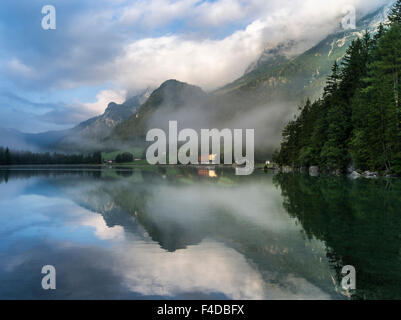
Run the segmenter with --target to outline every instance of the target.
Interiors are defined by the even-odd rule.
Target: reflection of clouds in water
[[[160,218],[164,220],[169,219],[187,226],[188,222],[203,221],[204,219],[214,215],[220,210],[244,221],[247,223],[251,223],[276,233],[287,231],[296,231],[300,230],[286,213],[282,206],[282,199],[279,191],[273,185],[261,184],[246,184],[239,186],[226,188],[220,186],[206,184],[208,185],[174,186],[160,186],[153,189],[153,196],[147,204],[147,209],[152,216]]]
[[[117,255],[122,260],[116,267],[123,273],[124,283],[130,290],[145,295],[159,295],[173,297],[187,292],[220,293],[231,299],[329,299],[328,295],[304,279],[290,275],[279,285],[272,274],[270,283],[266,283],[258,270],[245,259],[243,255],[220,243],[206,240],[195,246],[190,246],[186,249],[173,252],[166,252],[156,245],[138,242],[128,245],[120,250]]]
[[[158,243],[148,240],[138,240],[140,236],[128,232],[121,226],[108,227],[102,216],[85,208],[93,208],[92,204],[112,214],[116,207],[112,196],[104,194],[103,183],[82,183],[73,194],[80,193],[79,202],[73,203],[64,191],[56,197],[49,197],[34,195],[19,196],[0,221],[24,221],[11,214],[11,210],[17,206],[27,219],[23,225],[18,225],[22,229],[29,229],[33,223],[40,222],[40,234],[51,242],[52,253],[63,267],[60,276],[68,289],[76,290],[74,297],[96,297],[107,296],[112,292],[122,291],[147,296],[185,297],[187,295],[198,296],[207,295],[237,299],[314,299],[330,298],[325,293],[298,274],[294,276],[286,269],[279,275],[265,266],[253,263],[240,252],[221,242],[211,240],[213,233],[195,246],[189,246],[184,250],[168,252],[161,248]],[[283,211],[279,191],[269,184],[259,184],[255,183],[227,188],[216,185],[193,184],[182,187],[172,185],[166,186],[149,186],[152,197],[147,198],[147,213],[158,226],[163,230],[163,221],[169,220],[182,225],[185,230],[193,230],[194,226],[217,222],[212,219],[221,210],[238,220],[256,225],[271,233],[280,234],[290,234],[297,239],[301,237],[298,228]],[[41,259],[46,265],[53,256],[47,253],[42,256],[35,252],[26,251],[9,254],[3,268],[15,278],[21,268],[28,270]],[[82,257],[91,255],[80,267],[65,261],[66,257]],[[74,277],[77,273],[82,275],[102,275],[98,277],[91,276],[91,281],[80,285]],[[105,240],[111,246],[104,246],[99,242],[87,241],[94,238]],[[87,243],[94,245],[95,251],[88,248]],[[116,184],[105,183],[112,189]],[[66,188],[71,192],[72,185]],[[97,283],[94,288],[92,281]],[[1,203],[4,210],[5,204]]]
[[[11,178],[8,183],[5,183],[4,181],[0,183],[0,203],[4,201],[6,203],[11,199],[18,196],[21,192],[21,189],[26,187],[26,186],[30,184],[34,184],[37,180],[33,178],[32,177],[29,181],[16,179],[11,180]]]
[[[0,219],[0,232],[7,234],[7,240],[11,240],[11,237],[32,237],[37,236],[41,237],[70,238],[73,242],[76,235],[75,233],[80,226],[87,226],[95,229],[94,233],[97,238],[102,240],[113,239],[122,239],[124,236],[124,229],[120,226],[115,226],[111,228],[107,226],[102,216],[79,206],[70,200],[59,197],[46,197],[42,195],[17,195],[7,201],[0,201],[1,214]]]
[[[115,258],[119,261],[115,266],[114,272],[121,272],[124,283],[129,290],[145,295],[177,296],[190,292],[221,293],[230,298],[237,299],[321,299],[330,297],[302,277],[289,274],[279,279],[275,273],[263,270],[263,274],[240,253],[220,243],[205,240],[196,246],[189,246],[184,250],[177,250],[173,252],[167,252],[154,243],[134,242],[130,240],[115,246]],[[152,185],[148,189],[151,195],[146,200],[146,213],[161,230],[167,230],[166,221],[181,225],[186,230],[190,230],[205,223],[222,210],[236,219],[255,225],[275,234],[292,234],[297,239],[301,239],[300,229],[288,216],[282,207],[281,192],[271,184],[263,183],[250,183],[233,187],[224,187],[212,184],[197,184],[181,186],[169,185]],[[71,188],[68,193],[81,201],[85,199],[102,211],[115,208],[115,204],[109,195],[95,192],[98,187],[105,188],[104,182],[84,186],[78,191]],[[81,220],[80,224],[91,224],[98,227],[96,233],[104,239],[122,240],[117,231],[110,230],[104,223],[92,217],[91,221]],[[130,188],[119,180],[105,187],[115,191],[117,187]],[[324,247],[318,246],[323,252]]]
[[[90,216],[82,217],[80,220],[81,225],[95,227],[95,235],[100,239],[105,240],[109,240],[113,239],[118,240],[122,240],[124,237],[124,229],[122,226],[118,226],[108,227],[105,222],[101,215],[94,215],[94,213],[90,213]]]
[[[125,285],[131,290],[146,295],[160,295],[173,297],[181,293],[190,292],[215,293],[222,293],[232,299],[260,299],[264,298],[263,281],[260,275],[244,258],[241,254],[219,243],[204,241],[200,245],[191,246],[184,250],[178,250],[172,253],[164,251],[157,244],[146,244],[137,242],[124,248],[120,251],[121,265],[125,280]]]

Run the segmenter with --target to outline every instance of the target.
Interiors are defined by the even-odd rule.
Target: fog
[[[278,72],[276,78],[264,79],[257,84],[251,83],[237,90],[226,90],[209,91],[208,97],[201,101],[197,98],[192,99],[187,96],[173,106],[170,102],[160,105],[148,123],[148,128],[161,128],[167,132],[168,120],[178,121],[179,129],[190,128],[197,130],[202,129],[255,129],[255,148],[259,160],[271,158],[272,153],[279,147],[283,128],[299,112],[299,108],[305,101],[307,97],[314,99],[321,94],[323,87],[320,77],[309,89],[304,89],[308,84],[307,79],[288,78]],[[305,51],[314,45],[319,38],[318,34],[325,35],[329,32],[339,31],[338,27],[341,20],[342,14],[340,3],[334,4],[330,2],[328,6],[334,10],[323,10],[322,6],[327,4],[321,3],[315,7],[311,6],[313,1],[309,3],[309,11],[301,6],[302,12],[294,17],[299,29],[295,29],[293,24],[284,26],[282,21],[273,27],[272,32],[268,33],[269,28],[263,29],[269,39],[269,43],[265,50],[278,48],[280,55],[291,57]],[[362,18],[368,13],[382,3],[381,1],[365,2],[357,11],[357,17]],[[206,68],[200,73],[207,73],[211,81],[204,89],[209,89],[211,84],[220,76],[220,68],[213,71]],[[280,76],[290,83],[287,87],[278,85],[259,84],[270,81],[280,81]],[[298,21],[297,19],[304,14],[310,18],[318,13],[322,15],[317,19],[313,20]],[[192,70],[191,77],[177,78],[181,81],[197,78],[193,75],[199,72],[198,68]],[[199,85],[205,84],[203,80],[190,84]],[[304,42],[305,33],[309,35],[309,40]],[[175,93],[165,92],[167,97]],[[296,86],[297,80],[301,83],[301,87]],[[289,32],[284,34],[276,31],[278,30]],[[315,76],[309,75],[312,83]],[[283,8],[284,12],[288,12],[289,8]],[[326,26],[319,29],[319,24]],[[309,76],[301,74],[304,78]],[[382,18],[380,13],[378,18]],[[284,37],[286,42],[282,42]]]
[[[332,272],[327,261],[325,244],[317,240],[305,240],[301,226],[283,210],[281,193],[268,178],[229,183],[231,175],[221,176],[221,184],[199,180],[191,174],[185,176],[192,183],[181,183],[178,176],[168,174],[169,184],[162,176],[136,170],[129,179],[116,179],[111,172],[102,172],[103,178],[64,176],[37,177],[30,179],[9,179],[7,185],[0,183],[0,190],[7,191],[8,196],[0,199],[3,231],[10,236],[1,242],[6,247],[29,240],[29,250],[20,244],[17,250],[6,250],[6,258],[0,264],[0,274],[6,270],[8,279],[25,274],[24,281],[18,281],[13,293],[47,295],[43,290],[26,290],[33,273],[28,270],[46,262],[57,266],[58,287],[55,293],[59,298],[67,294],[70,298],[106,296],[120,297],[121,292],[129,292],[138,296],[187,297],[223,297],[233,299],[329,299],[334,293],[334,286],[331,281]],[[14,216],[16,211],[24,213],[23,218]]]
[[[212,129],[216,128],[220,130],[227,128],[231,130],[238,129],[255,129],[255,151],[267,159],[279,145],[281,138],[281,133],[284,126],[297,112],[299,101],[286,101],[282,98],[276,97],[264,104],[255,104],[254,100],[248,95],[243,95],[239,101],[229,96],[225,97],[218,97],[210,93],[205,99],[191,99],[191,97],[187,97],[178,104],[172,106],[168,103],[160,105],[154,113],[148,123],[148,128],[161,128],[168,134],[168,121],[178,121],[178,130],[189,128],[196,130],[200,137],[200,129]]]
[[[98,69],[88,64],[83,68],[80,61],[65,58],[71,68],[71,79],[65,76],[62,81],[70,83],[72,87],[83,85],[75,78],[75,69],[79,70],[79,76],[86,83],[82,70],[92,70],[96,79],[106,79],[113,84],[108,89],[102,88],[92,102],[76,101],[73,107],[60,108],[40,115],[42,120],[57,123],[71,122],[67,114],[79,115],[80,119],[87,114],[93,115],[100,114],[110,100],[121,103],[125,94],[129,97],[135,93],[149,87],[156,88],[164,81],[171,78],[202,87],[209,96],[202,101],[186,96],[174,106],[170,104],[160,106],[148,123],[148,128],[167,128],[168,120],[177,120],[180,128],[255,129],[256,148],[267,159],[279,145],[283,127],[297,112],[298,106],[302,97],[295,98],[289,96],[252,91],[248,93],[241,91],[234,96],[213,92],[218,88],[243,75],[245,70],[256,63],[261,55],[271,49],[280,48],[280,53],[288,58],[294,57],[308,49],[329,34],[337,30],[343,14],[343,9],[349,4],[355,5],[358,19],[376,9],[382,4],[392,2],[382,0],[360,1],[284,1],[260,1],[256,0],[247,5],[241,1],[208,3],[197,6],[194,2],[178,1],[174,4],[162,4],[156,1],[148,5],[128,5],[123,7],[123,12],[118,21],[118,25],[131,26],[143,20],[145,24],[161,23],[191,16],[196,23],[190,27],[200,28],[206,33],[186,33],[168,34],[158,37],[145,37],[122,43],[111,51],[121,52],[115,57],[108,57],[108,61],[98,74]],[[130,143],[122,143],[115,139],[110,143],[105,140],[113,131],[106,129],[95,137],[83,134],[70,136],[65,142],[68,151],[89,151],[108,148],[126,148]],[[248,22],[242,27],[222,36],[213,38],[206,27],[229,23],[238,19]],[[0,142],[13,148],[37,150],[21,139],[9,138]],[[52,76],[59,75],[56,71],[58,65],[53,61],[48,67]],[[96,38],[96,30],[92,30],[86,37]],[[154,16],[164,18],[154,22]],[[159,10],[170,13],[160,15]],[[87,49],[88,56],[94,53]],[[256,98],[260,93],[263,98]],[[176,10],[170,11],[172,5]]]

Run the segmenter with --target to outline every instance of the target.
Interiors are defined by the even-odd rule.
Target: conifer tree
[[[11,164],[11,160],[9,148],[7,147],[5,151],[5,157],[4,155],[5,161],[5,165],[9,165]]]
[[[388,19],[390,23],[390,25],[398,24],[399,26],[401,23],[401,0],[397,0],[397,1],[394,5],[388,17]]]
[[[333,94],[338,88],[338,85],[340,81],[340,72],[338,63],[335,61],[331,69],[331,74],[327,79],[326,86],[324,89],[324,97],[326,97]]]
[[[334,63],[331,74],[327,79],[323,97],[312,104],[309,100],[302,108],[299,116],[288,124],[284,131],[281,149],[275,156],[283,164],[298,167],[313,165],[319,165],[323,171],[333,172],[339,170],[344,171],[349,164],[353,164],[357,169],[368,170],[394,172],[401,175],[401,38],[401,23],[394,22],[387,29],[381,24],[373,38],[367,31],[362,38],[353,41],[348,49],[340,65]],[[396,17],[397,7],[401,13],[401,0],[399,0],[393,10],[392,17]]]

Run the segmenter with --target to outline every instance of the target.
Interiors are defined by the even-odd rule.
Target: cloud
[[[382,4],[385,0],[332,0],[328,1],[306,0],[265,1],[259,0],[246,1],[238,0],[200,1],[190,0],[164,1],[158,0],[130,2],[121,0],[112,3],[102,1],[97,5],[92,1],[84,2],[73,8],[71,3],[63,1],[56,7],[59,19],[57,30],[45,32],[39,28],[33,28],[32,13],[24,22],[22,16],[17,16],[28,33],[22,34],[16,29],[4,34],[5,39],[13,37],[5,50],[12,50],[14,58],[9,63],[10,78],[16,81],[25,74],[26,85],[70,88],[87,85],[113,83],[122,89],[143,88],[149,85],[157,85],[169,78],[176,78],[209,88],[215,88],[241,75],[249,64],[254,61],[266,46],[272,46],[285,40],[296,40],[299,44],[294,55],[306,49],[337,28],[341,20],[342,9],[349,4],[354,4],[360,17]],[[30,48],[26,51],[16,51],[24,41]],[[35,1],[27,6],[35,10],[39,3]],[[32,39],[27,43],[27,36]]]
[[[107,106],[110,102],[114,102],[118,104],[125,102],[126,92],[122,90],[114,91],[116,90],[104,90],[102,91],[96,95],[96,100],[97,101],[93,102],[82,103],[82,106],[88,111],[93,113],[93,115],[103,113]]]
[[[238,31],[223,40],[213,40],[207,39],[199,41],[186,39],[176,35],[138,40],[128,45],[123,56],[116,60],[116,69],[121,71],[119,80],[127,87],[145,88],[149,86],[156,86],[165,80],[173,78],[199,85],[206,89],[212,89],[242,74],[245,65],[257,58],[263,48],[262,45],[263,25],[257,20],[243,31]],[[234,61],[241,61],[241,63],[234,63]]]
[[[281,191],[266,179],[255,179],[232,185],[200,182],[193,184],[178,184],[173,186],[155,178],[152,183],[143,183],[142,179],[127,181],[81,177],[78,188],[73,177],[60,175],[48,181],[52,188],[44,188],[42,179],[26,180],[10,179],[7,186],[1,185],[9,197],[0,196],[0,204],[3,213],[0,220],[4,230],[10,235],[3,244],[4,248],[21,248],[7,252],[7,258],[0,261],[0,272],[6,268],[8,280],[21,274],[21,268],[25,266],[27,274],[43,261],[52,261],[60,276],[63,290],[57,291],[58,297],[76,298],[106,296],[121,289],[148,297],[161,296],[173,298],[210,297],[237,299],[329,299],[333,293],[330,268],[325,256],[325,244],[315,239],[306,241],[298,223],[287,214],[282,206]],[[125,208],[132,208],[132,200],[139,195],[142,201],[136,208],[139,214],[131,215]],[[183,244],[182,249],[171,251],[164,250],[163,241],[174,245]],[[26,288],[24,283],[13,293],[25,297]],[[121,195],[128,191],[132,199],[121,202]],[[21,218],[14,215],[15,210],[28,213]],[[32,242],[32,236],[40,235],[36,242]],[[24,243],[30,243],[28,253],[25,249]],[[137,171],[138,178],[146,173]],[[46,239],[46,251],[43,244],[41,239]],[[226,181],[230,181],[230,175],[225,175]],[[194,243],[191,239],[200,239]],[[192,209],[188,215],[189,205]]]
[[[76,99],[68,103],[51,101],[51,98],[47,97],[38,102],[31,98],[25,98],[12,92],[4,90],[0,94],[0,118],[7,121],[4,126],[14,128],[23,132],[30,133],[51,130],[56,130],[65,129],[73,126],[92,117],[102,114],[105,110],[110,102],[120,103],[125,102],[126,92],[122,90],[117,90],[107,89],[99,92],[93,101],[87,102]]]
[[[129,4],[123,8],[119,20],[124,24],[140,24],[147,28],[152,28],[159,27],[171,22],[176,19],[182,18],[193,10],[199,1],[197,0],[181,0],[175,1],[167,0],[152,0],[150,1],[139,1]]]
[[[128,44],[124,49],[124,54],[116,59],[115,69],[119,71],[119,76],[117,80],[125,86],[143,88],[149,86],[155,86],[167,79],[172,78],[198,85],[206,89],[214,89],[227,83],[242,75],[248,65],[257,59],[265,47],[272,47],[283,41],[294,40],[295,45],[291,52],[292,56],[306,50],[330,33],[338,29],[342,16],[342,9],[351,2],[359,9],[358,14],[362,16],[384,2],[380,1],[362,2],[357,0],[325,1],[280,1],[280,5],[275,1],[271,1],[262,6],[260,1],[253,1],[247,8],[242,1],[224,0],[211,3],[206,2],[194,7],[194,12],[189,12],[188,16],[194,16],[195,21],[201,22],[205,25],[212,26],[242,17],[248,13],[252,16],[256,8],[260,9],[259,17],[242,30],[238,30],[221,39],[213,39],[209,37],[202,39],[192,39],[185,35],[174,35],[141,39]],[[149,17],[157,14],[151,10]]]
[[[41,115],[37,116],[37,119],[43,122],[52,123],[58,125],[70,127],[76,124],[86,120],[98,114],[90,110],[85,109],[82,105],[77,105],[74,104],[70,105],[61,105]]]
[[[4,72],[20,76],[22,77],[31,78],[34,74],[33,69],[23,63],[18,59],[14,58],[7,62],[6,62],[4,66],[3,65]]]
[[[71,96],[63,99],[63,104],[69,106],[74,114],[75,105],[80,105],[91,112],[102,113],[109,102],[122,96],[118,92],[135,92],[149,86],[156,87],[166,80],[172,78],[198,85],[207,90],[212,90],[229,82],[242,75],[248,66],[258,58],[265,47],[272,47],[287,40],[294,40],[295,46],[289,53],[294,55],[307,49],[338,27],[341,20],[341,11],[346,4],[356,5],[358,17],[362,16],[388,1],[380,0],[331,0],[327,1],[311,0],[228,0],[206,1],[191,0],[109,1],[104,0],[96,1],[61,0],[56,4],[57,18],[57,30],[45,31],[40,27],[42,1],[37,0],[18,2],[7,0],[2,4],[4,9],[0,14],[0,78],[7,79],[6,88],[15,88],[20,92],[41,92],[56,95],[61,91],[71,90]],[[97,97],[97,103],[73,96],[76,88],[95,87],[116,91],[118,96],[110,96],[110,101]],[[58,110],[48,110],[47,121],[64,122],[60,117],[65,111],[61,106]],[[82,117],[78,115],[70,117],[71,121]]]

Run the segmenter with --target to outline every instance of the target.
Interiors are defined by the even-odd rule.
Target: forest
[[[8,148],[0,147],[0,165],[36,165],[59,164],[100,164],[102,160],[100,152],[96,152],[92,154],[82,155],[84,154],[73,154],[51,153],[36,153],[29,151],[13,151]]]
[[[281,148],[274,153],[273,161],[280,166],[288,166],[295,170],[317,165],[322,172],[335,173],[344,173],[351,170],[372,171],[388,174],[401,174],[401,107],[400,103],[401,49],[401,0],[398,0],[390,12],[387,24],[380,24],[375,34],[371,35],[366,31],[363,36],[353,41],[342,59],[333,63],[331,74],[327,79],[322,97],[315,101],[307,100],[300,108],[299,115],[289,122],[283,130]]]

